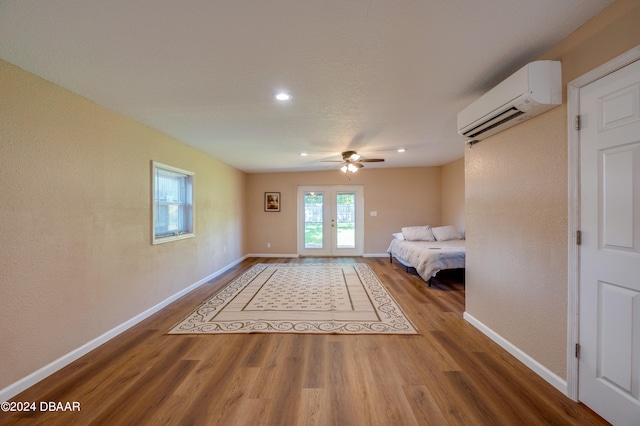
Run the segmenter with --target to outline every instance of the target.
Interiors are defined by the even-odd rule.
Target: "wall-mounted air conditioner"
[[[562,104],[561,62],[557,61],[542,60],[529,63],[460,112],[457,117],[458,133],[472,140],[480,140],[513,126]]]

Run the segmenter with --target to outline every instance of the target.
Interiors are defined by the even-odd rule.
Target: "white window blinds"
[[[192,236],[194,231],[193,222],[193,173],[155,162],[153,162],[153,173],[153,244]]]

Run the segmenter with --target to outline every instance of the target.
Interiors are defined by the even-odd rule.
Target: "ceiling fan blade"
[[[333,162],[342,163],[346,165],[352,164],[359,168],[363,167],[363,165],[359,163],[370,162],[383,162],[386,160],[378,158],[372,159],[362,158],[357,152],[350,150],[341,153],[342,161],[338,160],[323,160],[320,162]]]

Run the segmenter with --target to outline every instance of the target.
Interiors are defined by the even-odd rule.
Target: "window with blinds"
[[[153,237],[152,244],[162,243],[195,236],[194,229],[193,177],[194,173],[156,162],[152,162],[153,224]]]

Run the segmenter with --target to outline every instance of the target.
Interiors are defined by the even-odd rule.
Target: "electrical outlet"
[[[267,248],[271,248],[271,243],[267,243]]]

